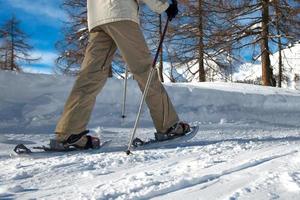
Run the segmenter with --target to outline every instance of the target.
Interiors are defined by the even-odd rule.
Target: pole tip
[[[127,155],[130,155],[131,153],[130,149],[129,151],[128,149],[126,152]]]

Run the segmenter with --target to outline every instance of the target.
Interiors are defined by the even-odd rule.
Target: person
[[[97,94],[101,91],[107,79],[114,54],[118,48],[139,86],[142,91],[145,87],[152,63],[152,58],[139,25],[139,19],[138,15],[139,5],[139,0],[87,0],[88,27],[90,32],[89,39],[84,58],[79,74],[65,105],[64,110],[57,124],[55,131],[55,141],[65,147],[73,146],[80,149],[99,148],[100,139],[87,134],[86,128],[94,106]],[[175,134],[184,134],[189,131],[189,124],[180,121],[176,112],[163,86],[159,80],[156,72],[151,82],[146,101],[148,107],[156,130],[155,137],[159,140],[164,140]],[[177,3],[170,3],[166,0],[143,0],[144,3],[157,13],[167,12],[169,20],[172,20],[178,13]]]

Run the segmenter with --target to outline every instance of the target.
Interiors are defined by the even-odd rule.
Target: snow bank
[[[300,115],[300,92],[293,90],[256,86],[244,84],[222,83],[179,83],[177,84],[165,84],[166,88],[182,120],[193,122],[198,122],[203,124],[218,123],[257,123],[264,122],[272,124],[274,126],[298,126]],[[0,76],[1,93],[0,98],[0,132],[12,133],[22,133],[26,132],[41,133],[52,133],[56,123],[61,113],[66,99],[74,82],[74,78],[63,76],[24,74],[1,71]],[[127,118],[124,120],[120,118],[121,113],[123,86],[123,80],[110,79],[107,83],[102,93],[98,96],[96,106],[89,127],[132,127],[136,114],[141,95],[139,90],[135,81],[130,80],[128,84]],[[154,127],[147,109],[146,107],[141,120],[141,127]]]

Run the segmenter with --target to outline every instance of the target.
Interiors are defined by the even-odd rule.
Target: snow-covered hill
[[[284,80],[282,86],[286,88],[288,88],[300,90],[300,43],[297,43],[290,47],[283,50],[282,49],[283,71],[283,76],[284,74],[286,80]],[[254,81],[261,77],[262,72],[261,68],[261,64],[256,64],[246,63],[242,65],[241,64],[239,71],[234,74],[233,77],[234,81],[241,81],[250,80]],[[279,56],[279,52],[277,52],[270,56],[271,63],[275,75],[278,75],[279,68],[278,65]]]
[[[230,69],[230,65],[228,63],[228,71],[221,70],[219,66],[214,62],[208,59],[205,59],[205,68],[207,71],[207,77],[211,77],[215,81],[224,82],[226,75],[229,82],[230,78],[230,71],[232,71],[232,82],[253,82],[260,83],[262,73],[260,57],[256,63],[235,63],[231,64],[232,69]],[[293,89],[300,90],[300,43],[297,43],[283,50],[282,51],[283,67],[283,71],[284,79],[282,85],[283,88],[288,88]],[[199,82],[199,76],[198,72],[199,68],[196,59],[188,64],[189,69],[185,66],[177,66],[172,68],[169,62],[164,62],[164,78],[165,82],[170,82],[171,73],[176,82]],[[270,56],[271,64],[273,68],[274,75],[278,77],[278,64],[279,56],[277,52]],[[210,82],[209,78],[207,78]]]
[[[11,152],[16,143],[24,143],[30,146],[47,143],[52,136],[54,128],[74,80],[70,77],[28,74],[19,74],[0,71],[0,199],[160,199],[300,199],[300,92],[296,90],[263,87],[244,84],[212,83],[166,84],[166,88],[181,118],[192,123],[200,126],[200,132],[189,142],[156,149],[140,150],[129,156],[124,153],[137,111],[141,94],[135,82],[129,81],[128,89],[127,118],[121,119],[121,105],[123,81],[113,79],[109,80],[97,101],[89,127],[95,135],[100,135],[102,140],[112,139],[112,144],[97,152],[55,153],[50,155],[42,154],[20,157]],[[142,115],[141,124],[137,134],[142,138],[152,138],[154,130],[147,108]]]

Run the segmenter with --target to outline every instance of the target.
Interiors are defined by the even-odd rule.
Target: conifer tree
[[[233,47],[233,51],[239,51],[246,48],[250,51],[250,47],[252,47],[252,54],[254,60],[261,58],[262,68],[262,84],[268,86],[276,86],[276,81],[273,72],[274,65],[271,67],[270,56],[274,50],[274,43],[279,45],[275,50],[282,49],[283,42],[286,44],[299,40],[299,34],[297,34],[299,29],[299,22],[297,19],[297,14],[299,18],[299,3],[296,1],[277,0],[279,1],[260,0],[252,1],[237,1],[229,0],[222,2],[223,11],[228,13],[226,25],[220,35],[220,37]]]
[[[187,71],[196,76],[199,82],[203,82],[208,80],[213,81],[215,76],[217,76],[222,79],[226,80],[227,78],[224,72],[229,67],[229,62],[224,58],[227,47],[223,47],[224,41],[215,40],[216,35],[221,29],[224,21],[223,10],[221,10],[219,1],[197,0],[180,0],[179,3],[181,12],[179,17],[172,23],[170,28],[171,34],[169,46],[175,50],[171,50],[173,60],[177,60],[180,66],[187,66]],[[195,66],[196,64],[199,68],[195,71],[191,71],[191,67]]]
[[[59,56],[56,61],[56,66],[59,71],[65,74],[70,74],[75,75],[78,71],[83,60],[86,46],[88,41],[87,14],[86,5],[86,0],[65,0],[62,4],[62,8],[66,11],[69,19],[64,21],[65,25],[63,29],[64,38],[56,43],[56,47],[59,52]]]
[[[278,52],[278,76],[277,83],[278,87],[282,87],[282,82],[287,81],[287,78],[284,73],[288,66],[284,66],[283,63],[284,56],[281,51],[285,48],[298,42],[300,38],[300,11],[299,13],[300,7],[300,2],[292,0],[286,1],[288,0],[272,0],[271,3],[271,15],[270,13],[271,19],[270,28],[271,32],[270,37],[270,43],[275,46],[275,47]],[[272,66],[275,68],[276,66]]]
[[[20,21],[14,16],[12,16],[12,18],[5,22],[1,28],[0,41],[1,65],[1,69],[8,70],[17,71],[21,71],[21,63],[29,63],[39,60],[36,58],[32,58],[29,52],[33,50],[33,47],[29,44],[28,39],[29,38],[27,34],[22,31],[20,27]]]

